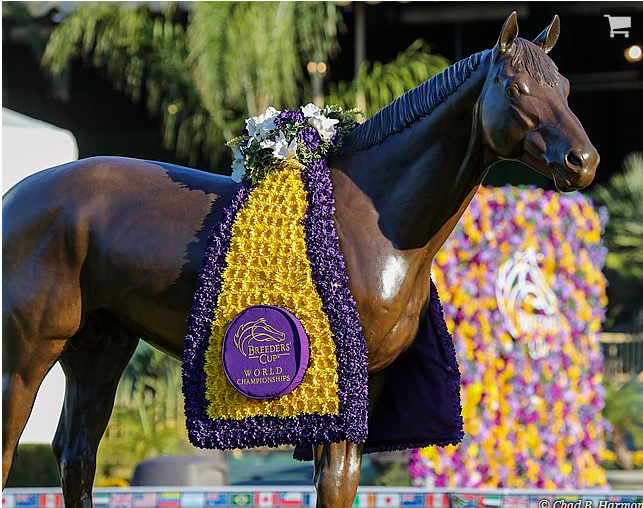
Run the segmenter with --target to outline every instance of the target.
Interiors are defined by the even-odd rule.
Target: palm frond
[[[204,123],[208,120],[200,98],[190,78],[187,57],[186,33],[181,23],[175,19],[179,11],[179,6],[173,6],[159,14],[152,13],[147,5],[106,2],[88,2],[79,4],[52,33],[43,55],[42,66],[49,73],[58,89],[66,95],[69,91],[69,73],[73,62],[78,59],[103,71],[115,88],[122,91],[137,103],[145,94],[148,111],[161,119],[165,147],[176,151],[178,157],[194,164],[200,151],[209,155],[222,152],[219,148],[213,150],[213,140],[202,135]]]
[[[609,281],[608,294],[610,305],[608,309],[608,326],[613,326],[617,323],[631,321],[643,310],[643,155],[639,153],[632,153],[625,158],[622,172],[614,174],[606,185],[597,185],[592,193],[592,199],[599,206],[605,207],[609,215],[603,237],[604,243],[608,250],[605,270],[606,276]]]
[[[370,116],[386,106],[396,98],[442,71],[451,64],[442,56],[431,54],[426,44],[421,40],[417,40],[397,57],[394,61],[384,64],[377,62],[363,62],[355,79],[350,82],[342,82],[330,86],[328,97],[328,102],[338,104],[347,110],[356,106],[364,110],[365,116]]]
[[[148,110],[160,119],[165,147],[174,151],[179,159],[195,165],[200,152],[213,168],[228,154],[224,143],[241,131],[245,117],[257,115],[271,105],[278,108],[295,107],[313,100],[311,77],[305,70],[308,61],[327,61],[338,50],[337,31],[342,24],[341,11],[334,2],[196,2],[189,4],[186,26],[181,3],[173,4],[161,13],[153,13],[145,3],[88,2],[79,4],[54,31],[46,48],[42,63],[63,92],[69,91],[68,77],[72,62],[79,59],[101,70],[112,83],[135,101],[145,99]],[[449,63],[446,59],[430,53],[423,41],[416,41],[393,62],[385,64],[364,62],[355,81],[331,86],[328,100],[350,109],[357,104],[369,115],[382,108],[398,96],[444,69]]]
[[[606,384],[606,404],[603,410],[603,415],[613,426],[618,428],[624,433],[631,436],[635,445],[639,448],[643,448],[643,383],[635,381],[631,381],[622,385],[616,384]]]
[[[230,139],[239,132],[245,117],[257,115],[269,106],[278,108],[298,106],[307,95],[310,88],[309,78],[303,71],[306,62],[315,57],[327,59],[335,47],[337,25],[341,15],[334,4],[322,2],[199,2],[194,4],[188,32],[193,77],[204,105],[214,122],[213,128],[219,131],[222,139]]]

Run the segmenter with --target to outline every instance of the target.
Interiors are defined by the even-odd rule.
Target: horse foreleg
[[[139,340],[123,332],[110,331],[109,337],[90,326],[86,326],[74,338],[59,360],[66,375],[66,390],[63,409],[54,440],[53,447],[59,465],[66,508],[92,508],[92,488],[96,467],[96,452],[112,412],[114,399],[120,377],[135,349]]]
[[[313,454],[315,471],[314,476],[314,482],[317,492],[317,508],[350,508],[353,504],[359,483],[364,445],[350,442],[344,441],[339,443],[332,443],[328,445],[313,445]],[[370,417],[381,394],[386,378],[386,371],[380,371],[369,375],[369,396],[368,413]]]
[[[325,445],[314,445],[313,449],[315,469],[314,482],[317,493],[317,508],[348,508],[352,506],[357,492],[361,469],[363,444],[344,441]]]

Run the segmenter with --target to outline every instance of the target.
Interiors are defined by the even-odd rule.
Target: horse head
[[[492,55],[492,63],[478,105],[485,147],[495,158],[520,160],[538,172],[554,180],[556,187],[562,191],[570,191],[586,187],[592,182],[599,162],[599,155],[589,140],[581,124],[568,105],[569,81],[559,73],[557,67],[547,54],[556,43],[560,30],[559,16],[554,17],[550,25],[532,42],[518,37],[517,15],[514,11],[506,20]]]
[[[259,342],[275,342],[280,343],[284,341],[286,336],[285,333],[278,330],[266,322],[265,318],[261,318],[255,322],[255,325],[252,331],[252,339]]]
[[[266,319],[262,317],[254,321],[249,321],[241,325],[235,333],[233,340],[236,347],[244,356],[247,356],[247,346],[251,341],[256,342],[273,342],[280,343],[284,342],[286,337],[285,333],[278,330],[266,322]]]

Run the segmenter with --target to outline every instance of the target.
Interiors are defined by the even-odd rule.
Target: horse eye
[[[515,99],[520,96],[520,90],[518,86],[519,85],[513,84],[508,86],[505,90],[506,95],[511,99]]]

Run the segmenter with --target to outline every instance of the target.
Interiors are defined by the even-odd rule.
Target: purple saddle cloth
[[[386,369],[386,379],[382,393],[368,421],[368,435],[365,445],[364,453],[426,447],[432,445],[444,446],[461,442],[464,435],[460,395],[460,375],[452,338],[447,329],[442,308],[436,288],[432,280],[430,301],[413,345]],[[300,445],[295,448],[294,457],[300,460],[312,460],[312,450],[310,445]]]

